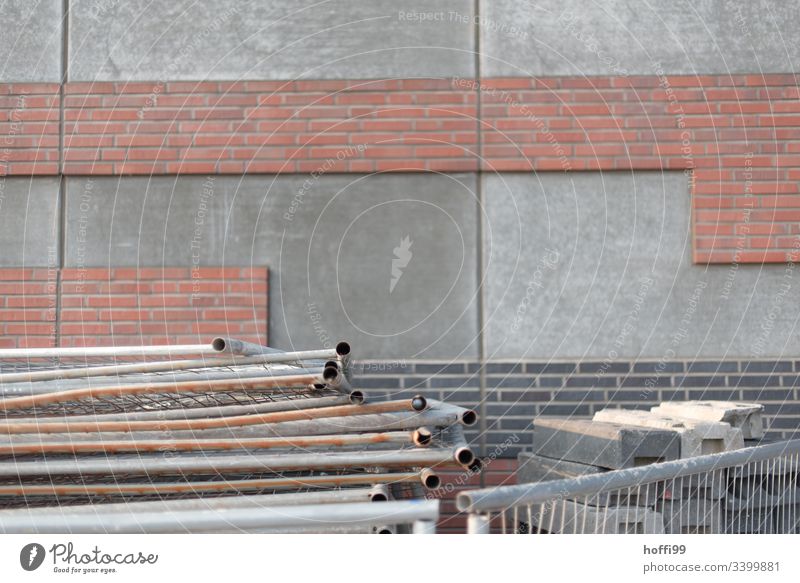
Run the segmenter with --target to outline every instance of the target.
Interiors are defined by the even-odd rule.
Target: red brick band
[[[196,269],[176,268],[0,269],[0,347],[30,347],[94,345],[205,343],[214,335],[226,334],[250,341],[267,342],[268,272],[266,267],[242,268],[201,267]]]
[[[60,161],[67,175],[139,174],[368,172],[379,171],[461,171],[684,170],[691,178],[695,262],[795,262],[800,256],[800,91],[793,75],[639,77],[467,79],[261,82],[69,83],[64,88],[64,120],[59,120],[59,85],[0,84],[0,137],[5,145],[0,156],[0,174],[57,174]],[[58,149],[59,122],[64,124],[64,149]]]

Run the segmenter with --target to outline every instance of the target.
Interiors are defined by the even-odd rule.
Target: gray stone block
[[[764,408],[761,404],[720,401],[673,401],[660,404],[650,410],[656,413],[682,418],[693,419],[716,422],[716,421],[728,423],[733,427],[740,429],[745,439],[758,439],[764,436],[762,413]]]
[[[62,15],[62,3],[54,0],[6,0],[0,4],[0,23],[3,29],[0,35],[0,83],[17,82],[59,82],[61,77]]]
[[[607,75],[633,75],[672,74],[793,73],[800,54],[800,47],[786,41],[800,25],[800,16],[792,3],[773,0],[750,2],[743,0],[682,0],[666,3],[644,4],[631,0],[608,0],[603,2],[587,3],[580,0],[542,0],[532,3],[509,0],[482,0],[481,13],[485,24],[482,28],[482,71],[485,76]]]
[[[655,412],[649,412],[637,410],[611,409],[604,409],[595,413],[594,420],[660,429],[664,429],[677,432],[681,438],[681,458],[688,458],[704,455],[724,452],[744,448],[744,442],[741,429],[731,427],[728,423],[673,417]]]
[[[357,358],[473,358],[477,356],[477,238],[475,184],[472,175],[327,175],[314,180],[306,176],[73,178],[67,182],[66,266],[123,266],[266,265],[270,267],[270,343],[280,348],[325,346],[345,338],[353,344]],[[407,237],[409,254],[400,248]]]
[[[29,178],[14,177],[0,179],[0,264],[4,267],[57,267],[59,260],[59,221],[58,210],[59,182],[58,178]]]
[[[200,3],[184,0],[156,4],[145,0],[116,1],[72,0],[69,44],[70,78],[75,81],[140,80],[338,79],[475,76],[473,5],[472,0],[379,0],[355,2],[344,0],[272,0],[268,2],[231,2],[212,0]]]
[[[725,532],[722,508],[718,501],[695,498],[689,498],[680,500],[659,500],[655,506],[655,510],[663,516],[665,532],[667,534],[721,534]]]
[[[534,435],[533,452],[538,455],[612,469],[635,467],[663,461],[678,459],[680,452],[680,439],[678,434],[672,431],[626,426],[617,424],[585,420],[549,418],[538,417],[534,421]]]
[[[531,505],[530,510],[522,509],[518,515],[518,530],[523,533],[528,531],[565,534],[664,534],[663,516],[651,509],[633,506],[610,507],[585,505],[573,501],[555,500],[551,503]]]
[[[631,358],[670,362],[680,358],[713,358],[752,354],[755,349],[775,356],[800,352],[800,337],[793,328],[800,315],[800,302],[784,303],[779,313],[770,313],[770,307],[782,288],[785,265],[765,265],[757,269],[694,265],[691,260],[690,211],[688,181],[682,172],[508,173],[483,177],[486,216],[484,243],[488,353],[499,359],[546,358],[590,358],[616,362]],[[769,320],[771,332],[760,344],[752,333]]]

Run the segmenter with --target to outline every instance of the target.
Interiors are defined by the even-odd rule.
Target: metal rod
[[[343,405],[339,406],[263,413],[216,418],[119,421],[63,421],[40,424],[36,422],[0,422],[0,434],[43,433],[120,432],[147,431],[199,430],[315,419],[363,414],[385,413],[410,410],[419,411],[420,406],[427,406],[423,398],[416,397],[409,400],[392,401],[362,405]]]
[[[327,435],[364,432],[379,432],[401,430],[414,430],[421,426],[430,427],[445,427],[457,423],[463,409],[459,407],[435,402],[426,411],[404,411],[393,413],[374,414],[295,421],[194,431],[159,431],[141,432],[134,435],[122,432],[103,434],[104,439],[124,440],[137,439],[219,438],[284,437],[312,435]],[[5,435],[0,432],[0,443],[21,443],[33,441],[97,441],[97,434],[31,434]]]
[[[256,378],[172,383],[165,383],[159,382],[117,386],[93,387],[5,399],[0,401],[0,410],[9,410],[35,407],[41,405],[70,401],[78,399],[154,393],[209,392],[250,387],[262,387],[266,388],[277,387],[308,386],[322,381],[321,375],[287,375]]]
[[[460,493],[456,499],[456,506],[460,511],[478,512],[498,510],[511,506],[542,503],[555,499],[570,498],[574,496],[597,494],[631,486],[645,484],[692,475],[755,462],[800,452],[800,439],[749,448],[614,471],[568,479],[512,486],[503,486]]]
[[[344,447],[358,445],[387,444],[399,444],[414,445],[413,432],[394,432],[351,434],[327,436],[253,438],[215,439],[130,440],[122,441],[102,440],[82,442],[72,440],[59,442],[37,442],[0,444],[0,455],[21,455],[63,453],[77,454],[82,453],[160,452],[183,451],[204,451],[245,449],[249,450],[283,448]]]
[[[66,415],[47,417],[27,417],[13,418],[14,422],[33,422],[43,424],[63,422],[68,419],[70,421],[116,421],[187,419],[221,417],[281,411],[307,409],[348,404],[353,402],[352,398],[346,395],[339,394],[325,397],[299,398],[286,398],[274,401],[241,405],[228,405],[171,409],[162,409],[90,415]]]
[[[55,516],[70,516],[90,514],[108,514],[134,512],[158,512],[200,510],[212,510],[236,508],[256,508],[266,506],[279,506],[355,502],[370,502],[377,491],[375,487],[363,487],[305,492],[185,499],[163,500],[154,500],[119,503],[89,504],[54,507],[37,507],[0,510],[0,532],[4,528],[15,528],[20,518],[34,518],[46,521]]]
[[[364,473],[345,475],[308,476],[302,477],[190,482],[152,483],[70,484],[24,484],[0,485],[0,496],[44,496],[48,497],[63,496],[153,495],[218,493],[233,491],[237,492],[294,488],[320,488],[358,485],[403,483],[408,482],[426,485],[420,472],[374,473]]]
[[[243,355],[248,356],[263,354],[273,354],[284,353],[285,351],[253,343],[232,338],[218,337],[213,339],[211,345],[218,353],[227,354]]]
[[[53,515],[46,521],[41,518],[18,519],[14,529],[2,526],[3,532],[34,533],[147,533],[196,532],[235,529],[343,526],[370,526],[388,521],[403,524],[421,520],[436,521],[439,514],[439,500],[418,501],[387,502],[378,505],[370,503],[356,503],[249,508],[228,508],[209,510],[154,512],[120,512],[109,515],[97,514]]]
[[[230,356],[226,358],[197,359],[107,365],[76,368],[61,368],[0,374],[0,384],[20,382],[49,381],[67,379],[80,379],[93,377],[137,373],[145,373],[179,371],[195,369],[293,362],[305,360],[317,360],[335,357],[336,353],[332,350],[313,350],[309,351],[269,353],[250,356]]]
[[[303,470],[376,467],[426,467],[453,464],[453,448],[428,448],[422,449],[362,451],[352,452],[310,452],[287,454],[236,454],[214,455],[184,455],[169,457],[156,456],[152,457],[138,456],[99,457],[59,460],[45,460],[26,462],[17,461],[0,463],[0,477],[108,474],[218,474],[255,471],[266,472],[280,472],[294,470]]]
[[[0,360],[15,359],[60,358],[75,357],[79,358],[92,357],[138,356],[187,355],[213,355],[219,352],[210,344],[196,344],[192,345],[172,345],[138,346],[86,347],[61,347],[14,349],[0,349]]]

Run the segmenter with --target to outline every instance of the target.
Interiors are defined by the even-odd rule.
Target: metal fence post
[[[490,534],[490,516],[487,514],[476,514],[468,514],[467,531],[468,534]]]

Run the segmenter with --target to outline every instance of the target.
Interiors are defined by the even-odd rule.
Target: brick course
[[[67,175],[141,174],[369,172],[380,171],[474,171],[685,170],[692,190],[693,259],[699,263],[749,263],[797,261],[800,254],[800,93],[794,75],[764,75],[639,77],[462,79],[200,82],[66,83],[63,117],[59,119],[59,84],[0,84],[0,137],[5,145],[0,156],[0,174],[57,174],[60,161]],[[64,129],[64,151],[58,147],[59,120]]]

